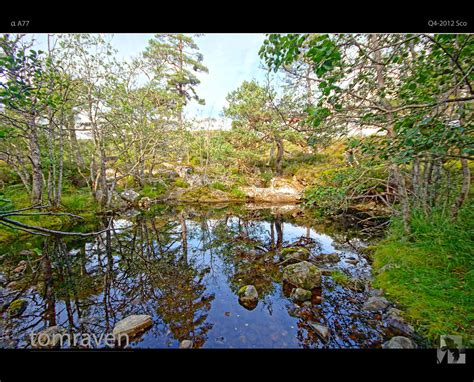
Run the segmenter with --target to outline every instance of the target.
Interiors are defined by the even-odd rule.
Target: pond
[[[110,334],[117,322],[130,315],[146,314],[152,317],[153,325],[129,345],[135,348],[177,348],[183,340],[191,340],[197,348],[369,348],[380,347],[387,337],[387,330],[380,314],[361,309],[371,292],[367,285],[372,271],[368,259],[358,250],[366,245],[358,232],[336,224],[315,225],[307,212],[296,206],[276,206],[243,204],[217,207],[157,205],[145,214],[112,217],[112,230],[85,239],[35,238],[3,247],[0,268],[4,288],[0,288],[0,302],[3,306],[0,322],[0,346],[7,348],[31,348],[30,334],[58,324],[70,333]],[[307,250],[307,260],[322,269],[321,287],[313,290],[310,301],[296,302],[292,296],[292,286],[283,281],[282,274],[288,263],[281,259],[285,248],[301,248]],[[245,285],[253,285],[259,294],[256,306],[246,307],[239,300],[239,290]],[[7,305],[16,298],[26,302],[20,315],[12,316],[6,313]],[[351,283],[335,283],[334,270],[342,272]],[[326,338],[317,329],[319,324],[329,330]],[[104,218],[97,231],[110,223]]]

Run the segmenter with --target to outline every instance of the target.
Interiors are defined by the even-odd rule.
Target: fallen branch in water
[[[82,237],[95,236],[107,231],[111,230],[111,218],[106,229],[100,231],[84,233],[78,232],[68,232],[49,229],[37,226],[28,225],[9,218],[7,217],[18,216],[67,216],[79,219],[84,219],[80,216],[63,212],[23,212],[33,209],[40,209],[48,207],[46,206],[33,206],[14,210],[4,211],[0,212],[0,224],[13,229],[17,229],[32,234],[44,236],[56,235],[69,236],[78,236]]]

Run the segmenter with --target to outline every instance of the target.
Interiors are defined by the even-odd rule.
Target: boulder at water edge
[[[406,337],[401,336],[397,336],[392,338],[388,341],[383,344],[381,348],[390,349],[411,349],[416,348],[416,344],[410,339]]]

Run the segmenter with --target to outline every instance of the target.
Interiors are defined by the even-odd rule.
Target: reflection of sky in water
[[[271,292],[261,298],[256,308],[250,311],[241,306],[235,293],[231,289],[230,280],[236,264],[232,264],[232,249],[230,259],[222,255],[222,245],[234,245],[231,239],[239,223],[238,218],[232,217],[227,220],[230,242],[212,245],[217,238],[214,230],[223,220],[211,219],[199,222],[186,220],[189,264],[195,269],[210,269],[201,282],[205,289],[202,295],[215,295],[210,304],[210,309],[198,312],[207,316],[201,325],[210,324],[203,347],[320,347],[324,344],[313,334],[309,335],[306,320],[288,314],[296,306],[289,298],[285,297],[280,283],[272,281],[270,287]],[[153,317],[154,325],[140,340],[132,345],[140,347],[177,347],[184,338],[176,339],[169,326],[155,309],[156,303],[149,299],[154,296],[141,296],[138,286],[143,284],[150,289],[146,283],[147,271],[137,273],[120,288],[113,284],[108,298],[113,301],[104,309],[104,292],[89,297],[81,308],[83,317],[79,322],[77,312],[73,312],[74,321],[98,330],[112,330],[103,326],[105,315],[113,323],[130,314],[149,314]],[[312,319],[343,335],[333,335],[329,347],[358,347],[382,341],[373,323],[373,317],[359,314],[360,301],[352,304],[350,298],[362,298],[355,293],[334,285],[329,277],[323,277],[323,303],[310,314]],[[308,235],[319,244],[312,251],[312,256],[336,252],[340,254],[342,260],[334,266],[354,275],[367,276],[370,270],[366,260],[339,243],[335,243],[330,236],[291,223],[282,223],[283,247]],[[93,242],[85,243],[84,249],[87,255],[86,272],[101,273],[108,266],[105,251],[105,237],[102,235]],[[44,303],[39,293],[30,293],[27,314],[17,322],[17,329],[27,327],[35,320]],[[270,240],[271,223],[267,221],[248,221],[250,237],[268,245]],[[122,219],[114,221],[116,238],[128,243],[136,241],[130,221]],[[174,237],[174,241],[167,250],[181,252],[181,226],[177,222],[169,237]],[[56,301],[57,323],[67,326],[68,314],[64,302]],[[126,260],[130,253],[120,254],[113,252],[114,267]],[[68,248],[69,256],[79,256],[78,248]],[[345,261],[350,256],[360,261],[356,266]],[[152,245],[154,252],[158,249],[159,243],[153,241]],[[145,253],[145,242],[136,244]],[[160,291],[151,289],[156,295],[160,304]],[[351,330],[358,333],[354,338],[350,338]],[[187,328],[192,338],[194,328]],[[338,329],[338,325],[347,325],[345,329]],[[36,325],[38,331],[45,323]],[[32,314],[32,319],[28,319],[28,313]],[[169,219],[175,221],[176,215]]]

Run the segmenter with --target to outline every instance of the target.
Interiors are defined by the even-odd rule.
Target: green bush
[[[220,182],[216,181],[211,184],[211,188],[222,191],[226,192],[227,190],[228,192],[228,187],[224,184]]]
[[[238,199],[245,199],[246,195],[239,187],[233,187],[230,192],[232,196]]]
[[[189,186],[189,184],[181,178],[177,178],[174,182],[174,186],[182,188],[188,188]]]

